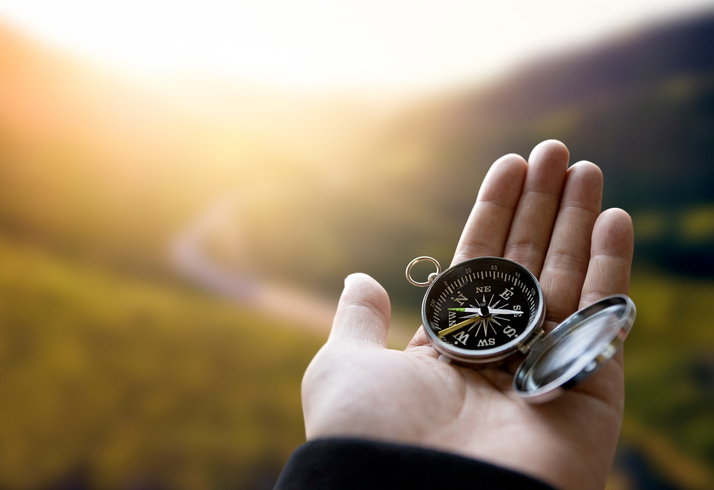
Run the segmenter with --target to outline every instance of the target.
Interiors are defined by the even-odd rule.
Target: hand
[[[610,468],[622,420],[624,399],[622,352],[591,377],[556,400],[542,405],[530,405],[512,392],[512,366],[475,370],[440,362],[421,327],[404,352],[385,348],[390,315],[390,300],[382,287],[367,275],[357,274],[347,277],[329,339],[309,366],[303,381],[303,404],[307,438],[351,436],[425,446],[461,454],[530,474],[560,488],[604,488]],[[602,175],[597,166],[584,161],[567,168],[569,155],[564,144],[549,140],[535,147],[528,162],[516,155],[503,156],[489,170],[455,252],[453,264],[478,256],[503,256],[526,266],[540,280],[547,307],[546,331],[575,311],[607,295],[628,292],[633,243],[632,221],[623,210],[613,209],[601,213]]]

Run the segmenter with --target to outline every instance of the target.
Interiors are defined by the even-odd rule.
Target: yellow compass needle
[[[474,317],[454,325],[438,332],[439,339],[445,336],[466,326],[481,320],[483,319],[479,316]]]

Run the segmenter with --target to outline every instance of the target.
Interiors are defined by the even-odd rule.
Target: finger
[[[380,346],[386,346],[391,310],[388,294],[378,282],[366,274],[352,274],[345,279],[345,286],[338,305],[329,339],[330,341],[345,342],[357,341]]]
[[[521,198],[518,204],[505,248],[504,257],[515,261],[526,267],[537,277],[539,276],[550,240],[559,205],[565,179],[569,157],[569,151],[560,141],[548,140],[537,145],[529,157],[528,170]]]
[[[634,240],[634,234],[631,218],[626,212],[620,209],[609,209],[598,217],[593,230],[590,261],[582,291],[580,303],[580,309],[606,296],[614,294],[628,294],[629,288],[630,272],[633,254]]]
[[[591,258],[583,287],[579,307],[582,308],[595,302],[604,297],[615,294],[628,294],[634,243],[634,232],[631,218],[626,212],[620,209],[608,209],[597,218],[592,235]],[[616,363],[621,369],[623,365],[623,353],[621,349],[614,357]]]
[[[559,323],[575,311],[578,307],[582,289],[589,264],[592,232],[601,208],[603,181],[602,171],[595,165],[588,162],[579,162],[568,169],[564,188],[551,240],[540,277],[540,282],[547,306],[547,320]]]
[[[486,176],[480,189],[476,202],[467,222],[456,249],[452,264],[456,264],[468,259],[481,256],[501,256],[508,233],[521,192],[526,174],[527,164],[523,158],[518,155],[511,154],[502,157],[493,164]]]

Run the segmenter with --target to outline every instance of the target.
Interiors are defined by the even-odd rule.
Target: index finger
[[[495,162],[489,170],[480,189],[477,199],[460,238],[451,265],[457,264],[471,258],[483,256],[502,256],[505,245],[516,208],[518,204],[526,174],[528,164],[520,155],[510,154],[502,157]]]

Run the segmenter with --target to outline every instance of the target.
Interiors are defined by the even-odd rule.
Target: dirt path
[[[288,323],[325,336],[329,333],[336,306],[336,302],[299,287],[262,280],[257,277],[233,271],[217,263],[206,251],[206,238],[220,232],[222,239],[227,241],[233,252],[239,255],[244,248],[241,242],[239,225],[236,221],[236,207],[241,204],[236,198],[226,198],[216,202],[178,234],[171,245],[171,255],[176,268],[184,275],[203,287],[235,302],[260,311],[267,316],[288,321]],[[394,321],[390,330],[390,341],[398,345],[406,345],[411,335],[409,329]]]

